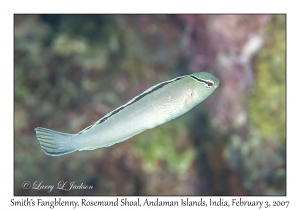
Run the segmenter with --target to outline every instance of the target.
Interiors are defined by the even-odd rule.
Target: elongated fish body
[[[76,134],[66,134],[39,127],[35,129],[37,137],[40,143],[41,148],[47,155],[58,156],[76,151],[87,150],[93,150],[98,148],[107,147],[126,140],[148,129],[150,129],[167,122],[185,113],[204,100],[219,86],[219,79],[207,72],[199,72],[190,75],[182,76],[176,78],[156,85],[148,89],[122,106],[109,113],[95,123]]]

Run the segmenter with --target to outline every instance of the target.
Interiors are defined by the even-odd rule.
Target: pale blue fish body
[[[58,156],[76,151],[87,150],[93,150],[98,148],[107,147],[126,140],[148,129],[150,129],[174,119],[190,110],[208,97],[219,85],[219,79],[207,72],[200,72],[179,77],[156,85],[148,89],[122,106],[109,113],[95,123],[76,134],[67,134],[58,132],[43,128],[36,128],[35,130],[42,149],[47,155]]]

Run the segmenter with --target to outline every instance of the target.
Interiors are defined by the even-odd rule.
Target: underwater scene
[[[103,195],[107,196],[154,195],[241,196],[286,195],[286,15],[164,15],[160,14],[152,15],[59,15],[59,14],[14,15],[14,195]],[[43,153],[34,128],[41,127],[69,134],[76,134],[92,125],[103,117],[155,85],[179,77],[205,71],[213,75],[220,80],[218,86],[210,96],[186,113],[172,120],[133,136],[127,140],[107,147],[90,150],[77,151],[59,156],[53,156]],[[137,116],[135,122],[129,118],[123,117],[118,125],[125,132],[129,126],[134,127],[140,125],[141,121]],[[210,80],[193,76],[190,81],[206,82]],[[157,87],[146,96],[154,95],[149,100],[156,100]],[[159,116],[158,108],[151,112],[146,116]],[[170,92],[180,94],[177,88],[169,88]],[[168,97],[167,93],[160,98]]]

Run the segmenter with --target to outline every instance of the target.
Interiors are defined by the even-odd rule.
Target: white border
[[[0,37],[1,47],[0,91],[1,99],[1,133],[0,137],[1,143],[1,187],[0,206],[9,207],[11,198],[20,199],[25,197],[13,197],[13,100],[13,13],[20,13],[104,13],[209,13],[287,13],[287,102],[287,190],[287,197],[269,197],[268,200],[287,200],[291,201],[289,208],[294,209],[300,206],[300,202],[298,196],[300,187],[299,184],[299,131],[299,110],[300,106],[299,67],[299,13],[296,1],[225,1],[216,0],[208,1],[192,1],[188,0],[184,1],[136,1],[84,1],[80,4],[75,1],[31,1],[5,1],[1,3],[1,17],[0,21],[1,29]],[[267,199],[263,197],[244,197],[248,200]],[[79,200],[81,197],[64,197],[64,200]],[[44,199],[49,200],[54,199],[54,197],[47,198],[43,197]],[[166,200],[171,199],[171,197],[162,197]],[[188,209],[197,209],[200,207],[191,207]],[[42,197],[29,197],[33,199]],[[232,197],[224,197],[228,200]],[[205,197],[206,200],[212,197]],[[54,209],[64,209],[56,207]]]

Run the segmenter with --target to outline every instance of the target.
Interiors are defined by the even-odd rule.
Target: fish
[[[34,129],[42,151],[47,155],[54,156],[59,156],[71,153],[77,151],[92,150],[109,147],[117,143],[123,142],[144,131],[155,127],[170,121],[182,115],[187,112],[210,96],[219,85],[220,80],[209,72],[198,72],[191,74],[177,77],[173,79],[158,84],[151,87],[123,105],[110,112],[94,123],[76,134],[63,133],[40,127]]]

